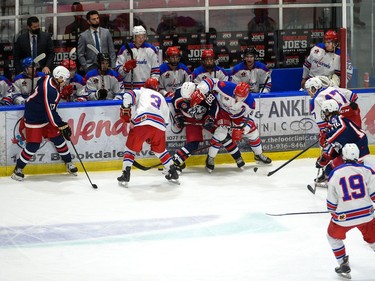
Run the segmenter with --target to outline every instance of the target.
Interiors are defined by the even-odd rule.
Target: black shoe
[[[177,181],[179,178],[179,174],[178,176],[177,170],[175,165],[171,165],[169,169],[167,176],[166,174],[165,177],[166,179],[172,181]]]
[[[214,165],[214,158],[209,156],[207,156],[206,161],[206,168],[209,173],[213,173],[211,172],[213,171],[215,166]]]
[[[266,156],[262,153],[258,155],[254,155],[254,158],[258,163],[269,164],[273,161],[268,157]]]
[[[343,259],[343,261],[340,266],[335,268],[335,272],[341,275],[346,278],[351,279],[351,277],[350,275],[351,269],[349,265],[349,257],[347,256],[346,255]]]
[[[117,178],[118,182],[123,185],[127,187],[127,184],[130,180],[130,175],[131,167],[129,166],[127,167],[126,167],[121,176]]]
[[[236,163],[238,168],[242,168],[245,164],[245,162],[244,162],[242,157],[240,157],[236,159]]]
[[[21,169],[17,167],[16,166],[11,176],[12,179],[19,181],[23,181],[24,179],[24,175],[22,169]]]

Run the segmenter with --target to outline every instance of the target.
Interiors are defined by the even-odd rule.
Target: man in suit
[[[17,74],[23,71],[21,63],[24,58],[29,57],[34,58],[42,53],[46,53],[46,57],[37,64],[37,69],[45,73],[46,74],[50,74],[53,67],[54,55],[55,55],[53,42],[51,36],[47,33],[41,31],[40,26],[39,20],[37,17],[33,16],[27,19],[28,32],[23,33],[19,36],[14,44],[14,62]]]
[[[88,71],[97,67],[97,56],[91,49],[87,48],[87,45],[90,44],[94,46],[101,53],[108,53],[110,57],[110,66],[115,69],[116,55],[113,42],[112,37],[108,29],[99,27],[100,23],[99,14],[97,11],[93,10],[87,13],[86,18],[89,24],[90,24],[90,28],[83,32],[80,36],[78,42],[78,59],[81,66],[81,70],[87,73]]]

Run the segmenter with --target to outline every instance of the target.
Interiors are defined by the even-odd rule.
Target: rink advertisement
[[[61,104],[59,112],[62,117],[72,128],[72,142],[76,147],[81,159],[88,162],[122,160],[123,152],[130,125],[123,122],[119,117],[119,107],[120,101],[101,101],[83,103]],[[309,112],[309,97],[297,92],[292,95],[284,96],[271,94],[255,95],[256,101],[256,109],[251,116],[258,127],[264,151],[273,152],[303,149],[318,139],[318,129]],[[19,105],[18,110],[5,111],[4,106],[0,112],[0,146],[0,165],[5,166],[13,166],[25,142],[19,130],[19,123],[23,113],[23,107]],[[359,94],[359,103],[363,119],[363,125],[369,139],[369,143],[375,143],[375,110],[373,93]],[[167,149],[172,153],[186,143],[185,130],[178,127],[173,120],[173,107],[172,109],[170,122],[167,128]],[[49,141],[44,141],[32,161],[34,163],[61,163],[60,156]],[[149,145],[145,144],[142,151],[135,157],[139,158],[153,158]],[[246,138],[238,143],[242,152],[251,151]],[[204,131],[205,142],[200,146],[208,145],[211,137],[210,132]],[[204,150],[199,153],[204,154],[208,150]],[[220,153],[226,153],[222,148]],[[74,158],[77,156],[72,153]]]

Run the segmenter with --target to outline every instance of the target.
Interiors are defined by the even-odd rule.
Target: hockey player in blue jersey
[[[57,151],[66,165],[67,171],[72,174],[76,174],[78,170],[76,166],[71,162],[72,158],[65,139],[69,141],[72,133],[70,126],[62,120],[57,111],[57,107],[60,99],[60,91],[70,77],[69,70],[62,66],[57,66],[53,72],[53,76],[47,76],[39,80],[33,93],[26,99],[24,117],[21,122],[20,128],[24,127],[24,133],[26,141],[26,145],[21,152],[16,162],[16,165],[11,178],[15,180],[22,181],[24,178],[23,169],[38,150],[43,138],[48,139],[53,143]]]

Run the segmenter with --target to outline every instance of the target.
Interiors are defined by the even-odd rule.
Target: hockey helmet
[[[308,79],[305,84],[305,89],[308,90],[312,91],[314,93],[322,87],[322,81],[317,77],[313,77],[309,79]]]
[[[337,42],[338,40],[338,34],[333,30],[329,30],[325,33],[324,37],[324,41],[330,41]]]
[[[245,49],[244,48],[243,54],[243,58],[244,58],[248,55],[250,55],[254,57],[254,59],[257,55],[258,51],[253,47],[249,47]]]
[[[168,47],[166,51],[166,55],[169,57],[175,55],[180,56],[180,49],[179,51],[178,47],[172,46],[173,47]]]
[[[240,100],[245,100],[248,96],[250,89],[250,85],[244,82],[241,82],[237,84],[234,90],[234,93],[237,99],[238,98]]]
[[[109,62],[110,60],[109,54],[107,53],[98,53],[97,58],[99,64],[100,64],[105,61]]]
[[[328,100],[323,101],[321,108],[321,110],[323,113],[330,112],[328,113],[338,112],[339,110],[339,106],[336,100],[332,99],[328,99]]]
[[[143,35],[146,34],[146,29],[141,25],[137,26],[134,26],[133,31],[133,36],[139,35]]]
[[[75,70],[77,67],[76,63],[75,62],[75,61],[67,59],[62,61],[61,65],[70,70]]]
[[[342,149],[342,154],[343,160],[352,161],[358,161],[359,157],[359,150],[356,144],[352,143],[346,143]]]
[[[53,76],[56,80],[59,79],[64,79],[62,80],[67,81],[70,77],[70,73],[68,69],[66,67],[62,66],[57,66],[53,71]]]
[[[326,76],[317,76],[321,82],[322,86],[322,87],[326,88],[332,86],[332,82],[331,79],[330,79]]]
[[[147,88],[152,89],[156,91],[158,91],[158,80],[155,78],[148,78],[145,83],[144,87]]]
[[[28,58],[24,58],[21,63],[23,69],[27,69],[27,68],[32,66],[33,62],[33,58],[31,57],[26,57]]]
[[[182,98],[186,99],[190,99],[192,94],[195,90],[196,86],[193,82],[184,82],[181,87],[181,94]]]
[[[203,50],[202,54],[202,58],[203,60],[207,58],[214,58],[215,56],[215,54],[213,50],[209,49],[204,49],[206,50]]]

